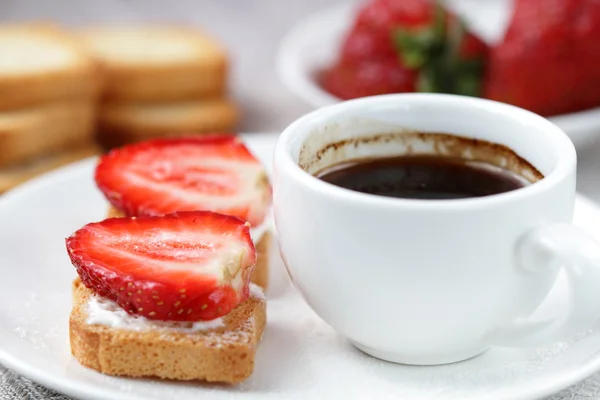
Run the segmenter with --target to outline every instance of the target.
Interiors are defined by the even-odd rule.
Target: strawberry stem
[[[447,93],[474,96],[480,96],[484,63],[482,57],[475,57],[467,58],[461,54],[463,43],[467,35],[466,24],[459,18],[450,17],[440,3],[435,1],[435,15],[432,25],[417,29],[398,28],[394,31],[393,40],[395,46],[404,65],[408,68],[418,70],[417,92],[428,92]]]

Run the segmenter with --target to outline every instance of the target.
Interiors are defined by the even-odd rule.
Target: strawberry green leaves
[[[402,62],[407,67],[418,71],[416,89],[420,92],[433,92],[477,96],[481,94],[481,83],[483,76],[487,46],[473,35],[469,33],[465,24],[461,19],[447,12],[440,4],[436,3],[434,17],[431,24],[419,27],[399,27],[394,30],[392,39]]]

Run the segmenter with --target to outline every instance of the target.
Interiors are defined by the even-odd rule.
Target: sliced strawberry
[[[98,186],[113,206],[128,216],[144,216],[163,215],[179,211],[207,210],[235,216],[256,225],[262,222],[268,210],[271,199],[271,190],[264,167],[249,151],[238,137],[234,135],[207,136],[171,139],[161,139],[144,142],[116,149],[101,158],[96,170],[95,180]]]
[[[97,294],[114,301],[129,313],[157,320],[192,321],[213,319],[225,315],[248,297],[250,275],[256,260],[256,252],[246,223],[235,217],[204,211],[176,213],[161,217],[115,218],[88,224],[66,239],[68,253],[83,283]]]

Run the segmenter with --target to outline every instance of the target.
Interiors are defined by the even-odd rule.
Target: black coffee
[[[526,186],[529,182],[518,174],[484,162],[473,162],[458,158],[425,155],[423,156],[405,156],[367,160],[334,166],[318,174],[318,178],[340,187],[360,192],[389,197],[413,199],[456,199],[486,196],[511,191]]]

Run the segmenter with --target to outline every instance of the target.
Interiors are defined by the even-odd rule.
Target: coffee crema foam
[[[458,135],[447,133],[434,133],[405,130],[384,133],[370,134],[363,134],[352,137],[335,140],[331,132],[324,131],[315,132],[308,137],[301,148],[298,159],[299,168],[312,175],[317,175],[323,171],[340,164],[388,157],[418,155],[431,155],[447,157],[460,158],[468,161],[486,163],[509,171],[521,176],[531,183],[541,180],[544,176],[531,164],[506,146],[484,140],[462,137]]]

